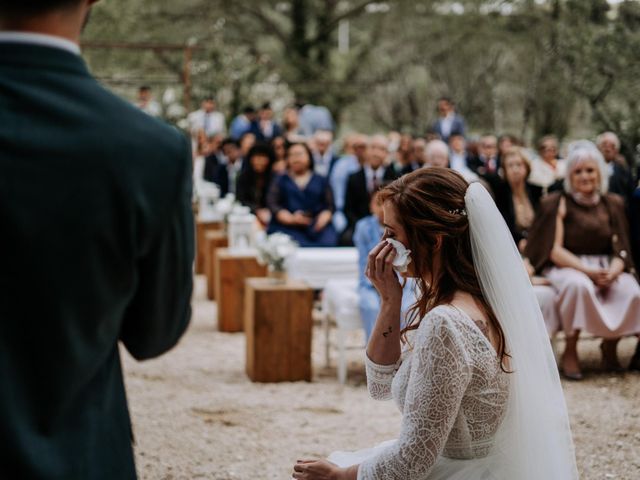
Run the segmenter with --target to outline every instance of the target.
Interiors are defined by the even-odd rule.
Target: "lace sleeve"
[[[380,365],[374,362],[365,354],[365,364],[368,390],[371,397],[376,400],[389,400],[392,398],[391,389],[391,385],[394,377],[401,362],[400,359],[396,364],[386,365]]]
[[[462,399],[471,378],[470,358],[464,346],[464,342],[449,313],[433,311],[424,318],[416,339],[404,405],[401,432],[397,442],[376,456],[363,462],[359,467],[358,480],[403,480],[424,479],[429,473],[443,449],[458,413]]]

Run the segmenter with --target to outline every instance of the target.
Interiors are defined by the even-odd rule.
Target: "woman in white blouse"
[[[385,238],[369,255],[368,275],[382,298],[380,313],[367,348],[366,369],[370,395],[377,400],[394,399],[403,415],[399,438],[362,451],[333,453],[328,460],[300,460],[294,467],[293,478],[308,480],[502,480],[577,479],[577,471],[566,409],[554,360],[536,299],[510,233],[487,191],[479,184],[468,185],[460,175],[446,168],[421,169],[397,180],[379,194],[384,208]],[[400,328],[401,283],[394,270],[396,251],[388,239],[396,240],[413,252],[404,277],[415,277],[421,292],[404,329]]]

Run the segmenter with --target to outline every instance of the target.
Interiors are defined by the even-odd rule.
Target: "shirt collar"
[[[64,50],[80,56],[80,47],[75,43],[67,39],[61,37],[50,35],[30,32],[14,31],[0,31],[0,43],[15,43],[32,44],[60,49]]]

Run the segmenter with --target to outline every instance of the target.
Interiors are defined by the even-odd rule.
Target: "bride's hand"
[[[344,470],[336,465],[326,460],[298,460],[294,466],[293,479],[312,480],[338,480],[343,478]]]
[[[394,247],[383,240],[368,254],[368,263],[365,273],[378,292],[382,301],[391,301],[402,300],[402,287],[392,264],[396,254]]]

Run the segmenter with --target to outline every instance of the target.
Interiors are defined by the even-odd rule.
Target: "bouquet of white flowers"
[[[262,265],[267,265],[271,271],[278,272],[285,272],[287,260],[294,255],[298,247],[298,243],[293,240],[290,236],[282,233],[274,233],[267,236],[262,240],[257,243],[257,252],[258,262]]]

